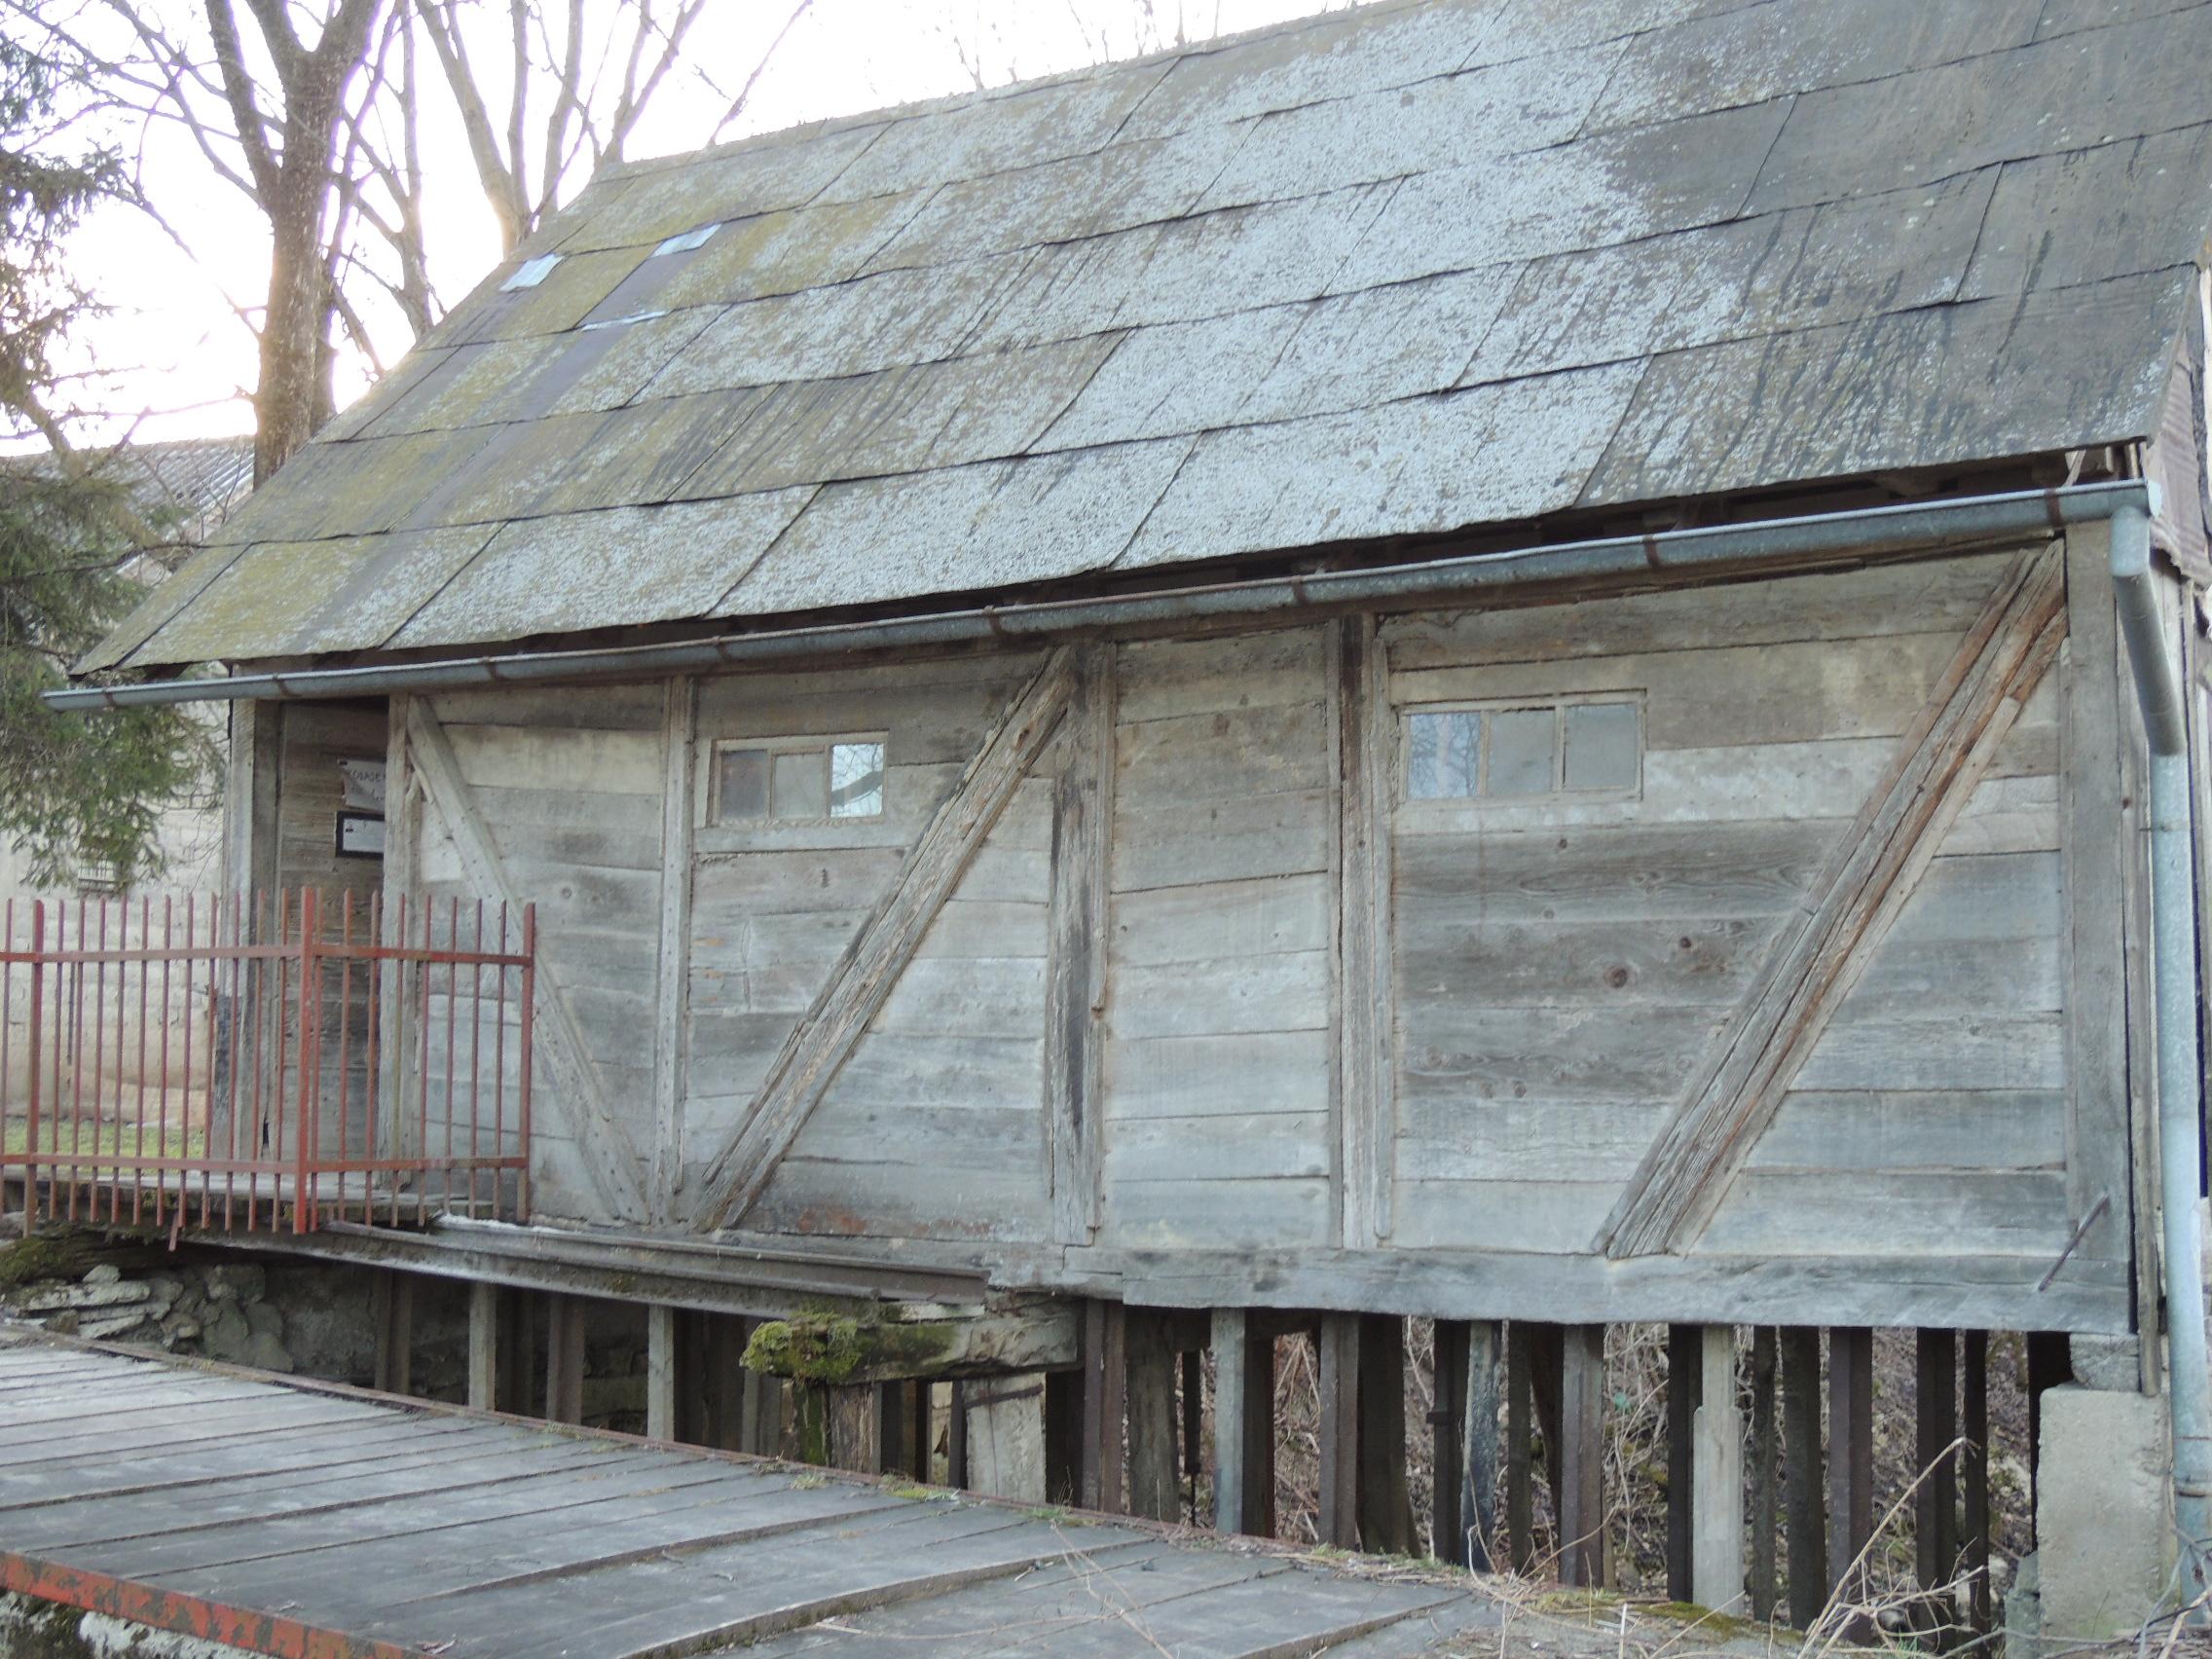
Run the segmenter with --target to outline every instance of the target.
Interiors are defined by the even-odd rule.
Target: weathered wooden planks
[[[923,937],[1033,762],[1058,727],[1075,690],[1076,669],[1071,652],[1056,651],[1018,697],[901,866],[900,874],[778,1052],[744,1124],[710,1163],[693,1226],[705,1231],[733,1222],[758,1197],[776,1163],[878,1010],[884,1006]]]
[[[1746,1000],[1726,1041],[1705,1061],[1677,1117],[1607,1220],[1598,1244],[1614,1257],[1680,1246],[1710,1213],[1719,1186],[1736,1168],[1862,970],[1867,948],[1905,902],[1994,749],[2054,657],[2064,626],[2063,562],[2059,551],[2048,549],[2017,557],[1945,670],[1930,702],[1907,734],[1882,787],[1869,800],[1824,873],[1803,925],[1786,935]]]

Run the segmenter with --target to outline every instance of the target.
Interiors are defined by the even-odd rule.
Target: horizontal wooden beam
[[[1005,1376],[1066,1369],[1081,1358],[1081,1317],[1075,1306],[1055,1303],[1000,1310],[894,1308],[866,1316],[806,1312],[763,1323],[754,1331],[744,1358],[748,1369],[761,1374],[830,1385]]]

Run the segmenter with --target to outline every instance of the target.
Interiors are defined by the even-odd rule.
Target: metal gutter
[[[2183,1548],[2181,1604],[2194,1609],[2206,1584],[2212,1536],[2212,1380],[2209,1376],[2198,1184],[2200,1140],[2196,967],[2197,924],[2192,856],[2192,793],[2183,686],[2153,568],[2150,508],[2147,502],[2125,504],[2112,516],[2111,565],[2119,609],[2150,750],[2149,820],[2161,1224],[2173,1462],[2175,1526]]]
[[[199,701],[334,697],[536,682],[629,679],[757,665],[835,652],[1049,638],[1102,627],[1265,617],[1324,607],[1463,599],[1502,588],[1825,558],[1998,536],[2045,535],[2070,524],[2111,519],[2122,504],[2146,499],[2142,483],[2126,480],[1451,557],[1371,569],[1248,580],[1144,594],[969,608],[918,616],[828,624],[626,647],[478,655],[424,662],[66,688],[42,694],[50,707],[70,711]]]

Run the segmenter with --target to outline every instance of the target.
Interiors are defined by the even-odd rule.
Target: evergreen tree
[[[113,153],[68,144],[70,125],[57,117],[57,95],[76,66],[49,59],[0,31],[0,436],[45,438],[46,455],[10,457],[0,474],[0,835],[25,849],[39,881],[64,881],[74,869],[99,866],[127,883],[157,873],[155,832],[162,806],[204,783],[210,755],[203,730],[186,715],[171,709],[134,710],[88,718],[53,713],[38,695],[63,683],[67,665],[147,592],[146,575],[158,573],[159,528],[145,523],[116,458],[72,451],[56,361],[65,335],[95,307],[62,262],[63,239],[89,208],[121,191],[121,168]]]

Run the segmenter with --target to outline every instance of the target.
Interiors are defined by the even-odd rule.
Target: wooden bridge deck
[[[0,1586],[266,1653],[330,1659],[483,1659],[759,1653],[1187,1655],[1415,1654],[1495,1614],[1467,1590],[1330,1572],[1259,1551],[978,1499],[928,1496],[832,1473],[577,1430],[0,1331]]]

